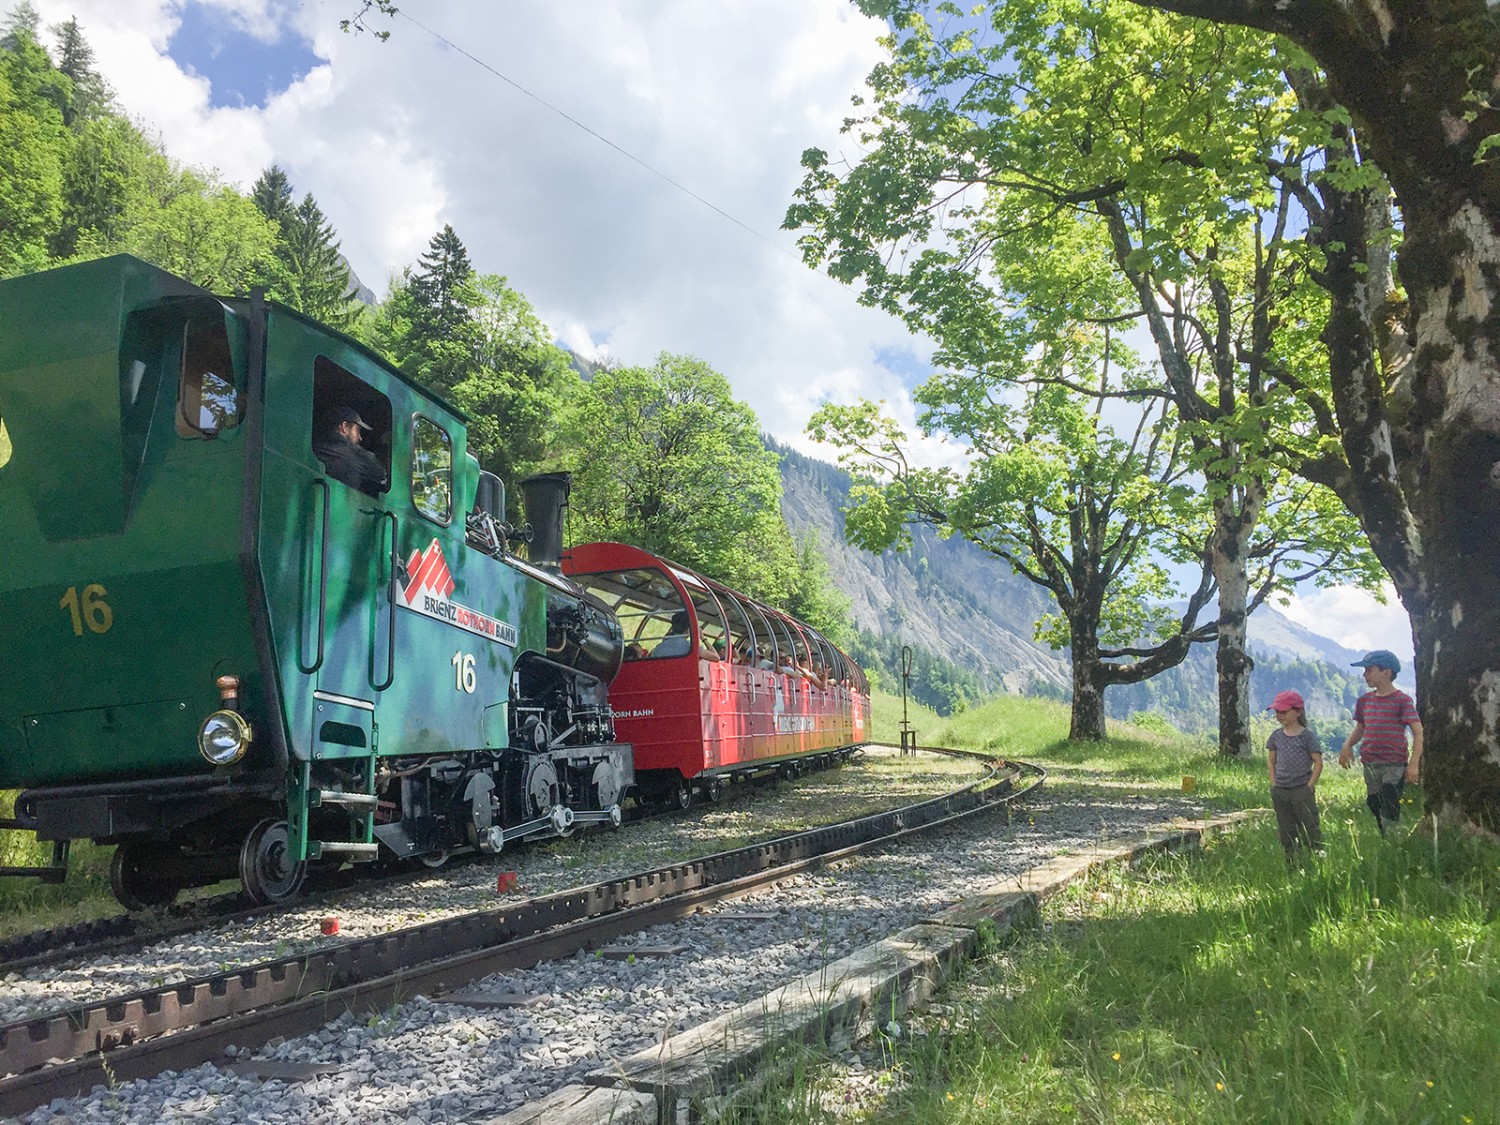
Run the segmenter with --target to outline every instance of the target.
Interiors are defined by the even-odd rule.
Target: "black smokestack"
[[[557,472],[536,475],[521,482],[527,519],[532,526],[533,536],[528,548],[528,557],[533,564],[549,570],[559,571],[563,544],[564,516],[571,485],[571,472]]]

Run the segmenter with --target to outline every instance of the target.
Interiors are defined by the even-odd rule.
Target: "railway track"
[[[247,907],[245,897],[238,892],[209,896],[147,912],[127,913],[59,926],[0,939],[0,974],[29,972],[69,962],[130,951],[211,925],[223,926],[269,918],[287,910],[315,906],[333,910],[347,893],[386,887],[395,888],[431,877],[431,870],[417,867],[374,876],[358,866],[344,868],[322,877],[318,888],[285,903]],[[681,813],[678,807],[633,809],[626,823]],[[487,858],[476,852],[455,857],[448,866],[455,867]],[[765,784],[764,779],[754,779],[751,784]],[[767,778],[781,776],[768,771]]]
[[[802,871],[1006,804],[1036,789],[1044,775],[1033,767],[1000,763],[983,780],[910,806],[651,871],[534,899],[511,907],[467,915],[344,944],[309,955],[279,959],[0,1026],[0,1071],[13,1076],[0,1081],[0,1114],[18,1114],[56,1098],[77,1095],[104,1081],[118,1082],[221,1059],[227,1046],[242,1054],[276,1038],[306,1034],[346,1012],[377,1012],[414,995],[444,995],[479,977],[562,957],[785,879]]]

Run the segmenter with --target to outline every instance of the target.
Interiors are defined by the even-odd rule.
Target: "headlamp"
[[[199,750],[205,759],[216,766],[228,765],[238,761],[244,756],[252,738],[251,724],[240,713],[230,710],[220,710],[212,713],[202,723],[198,737]]]

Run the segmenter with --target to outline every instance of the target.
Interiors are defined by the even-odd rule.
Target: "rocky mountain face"
[[[1006,564],[958,538],[943,540],[929,529],[917,530],[912,550],[874,555],[849,545],[843,537],[843,509],[848,503],[850,477],[838,467],[774,445],[782,459],[783,513],[795,537],[816,535],[835,585],[851,599],[855,627],[939,654],[979,675],[988,691],[1065,697],[1072,680],[1066,652],[1055,652],[1034,639],[1035,621],[1055,608],[1048,594],[1012,573]],[[1295,688],[1307,698],[1310,716],[1343,723],[1362,684],[1349,663],[1360,655],[1308,631],[1267,605],[1250,618],[1250,648],[1258,664],[1251,681],[1252,703],[1264,706],[1278,689]],[[1143,710],[1159,711],[1182,730],[1207,732],[1217,728],[1214,650],[1212,644],[1197,645],[1184,664],[1144,684],[1109,688],[1105,704],[1110,717],[1124,718]]]
[[[852,613],[856,627],[940,654],[978,673],[990,691],[1055,694],[1068,690],[1072,677],[1064,656],[1033,640],[1034,622],[1051,608],[1050,599],[1036,587],[1011,573],[1007,565],[958,538],[944,540],[928,529],[917,529],[912,550],[874,555],[845,543],[843,509],[848,503],[850,479],[842,469],[779,447],[782,458],[783,514],[795,537],[816,535],[835,585],[853,600]]]

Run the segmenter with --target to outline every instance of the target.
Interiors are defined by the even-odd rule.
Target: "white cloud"
[[[1412,663],[1412,637],[1409,619],[1392,586],[1385,586],[1386,604],[1381,605],[1371,593],[1352,587],[1333,587],[1326,589],[1308,589],[1293,596],[1289,604],[1277,608],[1295,622],[1348,648],[1358,650],[1387,649],[1397,654],[1408,668]]]
[[[312,191],[340,234],[344,250],[365,283],[382,292],[390,274],[414,262],[443,222],[455,226],[478,269],[504,274],[570,342],[605,343],[616,363],[647,363],[662,351],[697,354],[724,373],[770,433],[797,442],[810,410],[824,397],[901,397],[904,380],[876,363],[876,349],[911,345],[905,330],[888,316],[858,306],[853,293],[802,266],[792,234],[778,229],[800,175],[798,157],[806,146],[835,144],[851,97],[879,57],[880,23],[862,18],[843,0],[601,0],[584,8],[536,0],[499,5],[434,0],[414,12],[424,25],[750,227],[745,230],[401,17],[389,42],[338,32],[339,4],[289,6],[272,0],[212,0],[263,40],[274,39],[274,17],[288,18],[326,60],[262,107],[213,108],[208,78],[185,73],[164,53],[180,21],[180,0],[40,0],[45,22],[76,15],[125,108],[160,132],[171,154],[246,187],[272,161],[285,168],[297,192]]]

